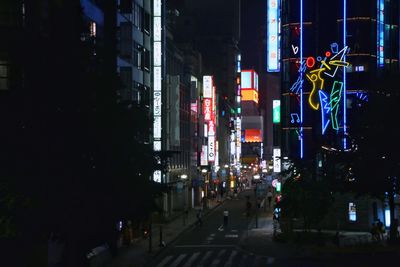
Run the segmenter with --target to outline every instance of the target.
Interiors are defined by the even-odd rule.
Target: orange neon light
[[[246,129],[245,132],[245,142],[262,142],[261,130],[259,129]]]
[[[242,101],[253,101],[257,103],[258,103],[258,92],[254,89],[250,89],[252,90],[241,90]]]

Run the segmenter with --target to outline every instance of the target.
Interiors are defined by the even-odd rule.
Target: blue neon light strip
[[[300,158],[304,158],[304,152],[303,127],[303,84],[301,84],[300,89]],[[300,62],[303,62],[303,0],[300,0]],[[303,78],[303,72],[300,72],[301,78],[302,80]]]
[[[383,67],[384,65],[384,30],[385,25],[384,18],[385,0],[377,0],[377,59],[378,67]]]
[[[347,108],[346,87],[346,67],[343,67],[343,135],[343,149],[346,150],[347,148],[347,136],[346,138],[347,132]],[[346,48],[347,46],[346,40],[347,36],[347,0],[343,0],[343,47]],[[343,61],[347,62],[346,61],[346,55],[347,51],[345,51]]]

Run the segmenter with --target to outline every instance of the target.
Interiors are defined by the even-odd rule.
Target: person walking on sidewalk
[[[203,222],[202,221],[202,208],[198,209],[196,216],[197,220],[196,225],[198,226],[202,226]]]
[[[270,187],[268,193],[267,191],[267,195],[269,206],[270,207],[271,207],[271,203],[273,195],[272,194],[271,189]]]
[[[223,212],[223,220],[224,228],[225,230],[228,224],[228,219],[229,213],[227,209],[225,207],[225,210]]]

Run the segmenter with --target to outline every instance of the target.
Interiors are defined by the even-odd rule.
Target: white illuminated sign
[[[213,96],[213,91],[212,76],[203,76],[203,97],[206,98],[212,98]]]
[[[159,183],[161,183],[162,174],[160,170],[156,170],[155,172],[154,170],[153,177],[153,181]]]
[[[154,100],[153,111],[153,115],[156,116],[161,116],[161,92],[159,92],[155,91],[153,94]]]
[[[280,54],[279,47],[279,35],[280,31],[279,28],[280,24],[279,5],[279,0],[267,0],[267,72],[277,72],[280,70],[279,61]]]
[[[161,151],[162,145],[162,140],[161,142],[162,134],[162,32],[163,28],[162,21],[162,0],[154,0],[153,3],[153,66],[153,122],[153,151]],[[153,177],[154,181],[161,182],[161,178],[162,172],[159,170],[154,172]]]
[[[154,10],[153,10],[155,18],[156,17],[160,17],[161,15],[161,7],[162,3],[161,5],[162,0],[153,0],[154,6]]]
[[[280,160],[281,154],[281,149],[279,148],[274,148],[273,151],[273,171],[276,173],[280,173],[281,171],[281,158]]]
[[[161,118],[160,116],[156,116],[155,118],[154,116],[154,124],[153,122],[154,130],[154,138],[156,139],[160,139],[161,137]]]
[[[215,137],[213,136],[208,136],[208,161],[211,162],[215,161]]]
[[[205,166],[208,165],[208,147],[205,145],[202,146],[201,156],[201,160],[200,164],[201,166]]]
[[[155,140],[153,143],[153,150],[156,151],[161,151],[161,141],[159,141]]]
[[[154,17],[154,31],[153,35],[154,41],[161,41],[162,35],[161,36],[162,26],[161,17]]]

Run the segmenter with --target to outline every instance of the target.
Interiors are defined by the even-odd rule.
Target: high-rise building
[[[329,8],[322,1],[308,0],[295,1],[286,0],[281,3],[281,52],[282,60],[281,64],[282,80],[282,142],[283,154],[291,157],[312,158],[320,151],[321,146],[341,150],[349,149],[352,141],[352,124],[357,123],[358,107],[368,99],[368,92],[379,90],[375,83],[384,72],[397,72],[399,68],[398,11],[399,2],[395,1],[372,0],[368,1],[351,1],[341,0],[329,2]]]
[[[354,1],[340,0],[327,2],[315,0],[282,0],[280,7],[280,47],[281,63],[280,68],[282,80],[281,88],[282,116],[282,157],[299,158],[315,162],[314,177],[320,178],[322,171],[327,164],[325,155],[334,151],[352,151],[355,140],[353,132],[363,115],[359,110],[368,100],[369,94],[380,90],[382,77],[388,74],[396,74],[399,70],[399,2],[383,0]],[[336,199],[335,204],[339,213],[347,211],[351,205],[357,206],[361,212],[367,214],[373,209],[373,216],[362,216],[344,221],[343,226],[350,229],[356,226],[360,229],[367,229],[371,221],[371,217],[384,219],[378,211],[381,207],[370,199],[354,201],[353,196],[347,195]],[[334,226],[327,221],[326,225]]]

